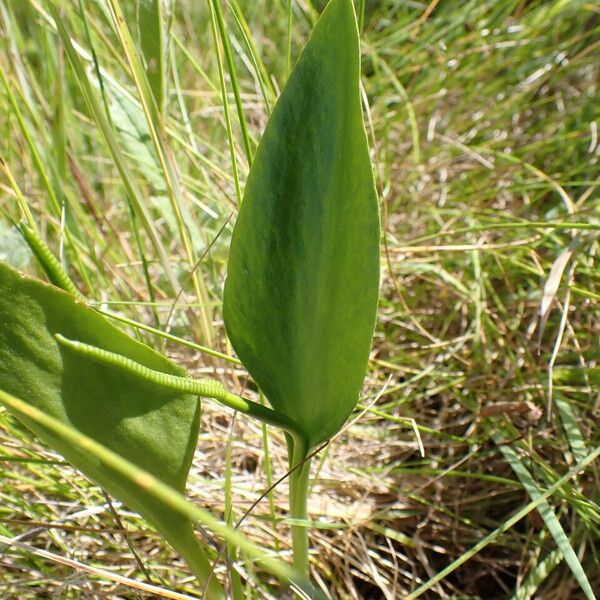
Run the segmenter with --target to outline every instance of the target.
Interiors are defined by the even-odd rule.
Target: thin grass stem
[[[237,111],[248,165],[252,165],[252,151],[249,134],[244,114],[241,98],[240,90],[232,53],[219,0],[212,0],[213,11],[211,13],[217,24],[227,63]]]

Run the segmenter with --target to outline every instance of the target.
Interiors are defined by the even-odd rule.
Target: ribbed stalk
[[[293,555],[293,565],[296,572],[300,575],[309,579],[309,549],[308,528],[306,523],[298,523],[298,521],[307,521],[307,501],[309,484],[310,460],[307,456],[306,445],[297,439],[291,444],[293,448],[291,464],[292,471],[289,482],[290,489],[289,502],[290,517],[295,521],[291,526]]]

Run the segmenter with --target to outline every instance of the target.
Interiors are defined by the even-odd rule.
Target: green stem
[[[358,22],[359,32],[362,33],[364,27],[365,9],[366,1],[364,0],[359,0],[358,17]]]
[[[242,199],[242,193],[240,184],[232,126],[227,92],[225,80],[224,68],[222,62],[219,44],[218,20],[216,15],[214,3],[209,0],[209,4],[211,19],[211,25],[215,48],[220,87],[223,105],[226,130],[231,159],[232,176],[234,180],[238,205],[241,205]]]
[[[34,229],[21,222],[20,227],[22,234],[31,250],[35,255],[51,283],[56,286],[70,293],[79,299],[83,299],[83,297],[65,271],[59,261]]]
[[[290,443],[291,457],[290,466],[293,470],[290,476],[290,488],[289,505],[291,518],[297,521],[307,521],[307,503],[309,483],[310,463],[310,458],[307,458],[308,453],[306,445],[302,439],[297,437]],[[306,524],[297,522],[291,525],[294,570],[300,575],[309,579],[309,549],[308,528]]]
[[[219,0],[212,0],[212,6],[213,10],[211,13],[216,21],[224,51],[230,76],[230,80],[232,87],[245,150],[246,155],[249,166],[252,164],[252,150],[247,126],[244,114],[239,86],[231,49]],[[217,43],[215,38],[215,44]]]
[[[291,69],[291,61],[292,39],[292,0],[288,0],[287,31],[286,56],[286,77],[289,76]]]
[[[197,396],[212,398],[235,410],[257,419],[267,424],[276,426],[287,432],[295,439],[301,438],[300,428],[293,420],[282,413],[227,391],[221,383],[215,380],[207,379],[193,379],[169,374],[151,369],[124,356],[78,341],[70,340],[59,334],[55,334],[55,339],[63,346],[77,353],[102,364],[109,365],[130,373],[134,376],[148,381],[160,387]]]

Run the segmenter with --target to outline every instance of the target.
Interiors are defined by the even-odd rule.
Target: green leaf
[[[0,389],[0,404],[4,405],[15,415],[32,429],[43,431],[44,437],[58,440],[62,445],[67,444],[73,451],[83,455],[93,455],[97,463],[126,482],[129,488],[136,490],[136,494],[151,497],[155,503],[170,509],[173,514],[202,525],[208,528],[255,560],[256,565],[267,569],[282,581],[291,583],[303,592],[302,597],[319,598],[319,592],[313,588],[309,581],[301,576],[285,563],[270,554],[249,540],[236,529],[226,524],[204,509],[187,501],[184,496],[149,473],[141,469],[96,441],[63,422],[54,418],[26,402],[11,395]],[[201,597],[209,599],[223,596],[220,589],[215,592],[210,590]]]
[[[151,185],[155,193],[166,193],[166,187],[157,156],[152,144],[150,131],[139,102],[124,91],[113,85],[111,81],[105,79],[104,84],[109,104],[112,122],[121,139],[123,147],[140,172]]]
[[[30,405],[104,446],[179,492],[183,492],[196,444],[199,425],[200,404],[195,397],[156,387],[119,369],[90,360],[59,344],[54,336],[58,334],[117,353],[158,371],[184,376],[186,372],[155,351],[131,338],[91,309],[62,290],[27,277],[0,262],[0,388],[15,396],[26,399]],[[104,464],[92,453],[82,451],[61,437],[32,421],[25,421],[26,426],[89,477],[142,515],[182,554],[199,577],[206,580],[210,572],[210,565],[194,535],[191,522],[139,489],[115,470]],[[213,576],[216,591],[220,587]]]
[[[366,370],[376,313],[379,275],[379,229],[378,208],[361,109],[359,89],[359,44],[356,20],[351,0],[332,0],[320,18],[275,107],[256,154],[233,235],[224,294],[224,315],[227,331],[236,352],[275,409],[299,422],[310,447],[335,435],[355,406]]]

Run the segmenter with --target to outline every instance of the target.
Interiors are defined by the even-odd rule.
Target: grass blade
[[[552,485],[544,491],[538,491],[538,496],[496,529],[428,581],[407,596],[404,600],[414,600],[430,589],[495,540],[498,536],[507,531],[533,510],[537,508],[574,476],[578,474],[595,461],[600,455],[600,446],[599,446],[570,469]],[[592,591],[590,598],[595,598]]]
[[[492,434],[501,452],[519,479],[532,500],[538,502],[537,509],[557,545],[565,560],[588,600],[597,600],[586,574],[563,528],[550,505],[544,498],[537,484],[528,470],[523,464],[515,450],[510,446],[502,443],[499,434]]]
[[[164,121],[166,114],[166,107],[168,96],[167,66],[168,64],[170,32],[172,20],[172,11],[171,0],[137,0],[137,24],[139,31],[139,38],[146,68],[147,78],[155,100],[158,111]]]

